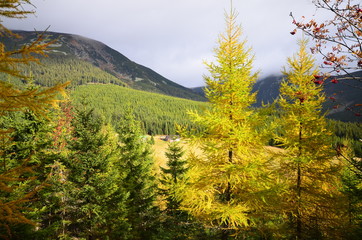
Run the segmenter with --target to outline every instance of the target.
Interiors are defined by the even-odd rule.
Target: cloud
[[[4,25],[13,29],[32,30],[43,30],[50,26],[49,31],[54,31],[78,34],[103,42],[136,62],[153,69],[167,78],[185,86],[190,87],[203,85],[202,75],[207,73],[202,61],[212,59],[213,49],[216,45],[217,35],[224,31],[224,11],[230,7],[230,0],[185,0],[181,1],[161,0],[107,0],[99,1],[77,0],[35,0],[31,2],[36,6],[36,15],[23,20],[5,20]],[[234,1],[233,5],[239,13],[238,20],[242,26],[244,35],[255,54],[255,62],[256,70],[260,69],[263,74],[277,73],[285,63],[287,57],[297,48],[296,41],[297,37],[289,34],[293,27],[289,15],[291,11],[297,16],[312,16],[315,10],[310,0],[255,0],[251,1]]]

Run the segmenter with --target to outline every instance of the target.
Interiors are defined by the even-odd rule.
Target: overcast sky
[[[77,34],[100,41],[123,54],[131,60],[150,68],[167,78],[186,87],[194,87],[204,85],[203,76],[207,71],[203,64],[204,60],[208,61],[212,60],[218,34],[224,32],[224,12],[230,8],[230,0],[104,0],[100,1],[80,0],[33,0],[32,2],[35,6],[36,15],[22,20],[5,19],[3,24],[8,28],[20,30],[35,30],[42,31],[49,27],[49,31]],[[296,40],[301,37],[300,33],[293,36],[288,32],[293,30],[292,20],[288,13],[292,12],[297,19],[303,16],[312,18],[316,10],[311,0],[233,0],[233,6],[239,12],[238,21],[243,29],[243,38],[247,39],[248,44],[253,50],[255,57],[255,71],[260,69],[262,77],[271,74],[279,74],[282,67],[286,62],[286,58],[297,50]]]

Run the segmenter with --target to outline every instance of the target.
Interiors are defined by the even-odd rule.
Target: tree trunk
[[[302,123],[300,123],[299,130],[299,150],[298,154],[297,173],[297,211],[296,216],[297,214],[296,225],[296,239],[300,240],[301,238],[302,240],[302,228],[301,209],[301,173],[301,168],[300,163],[301,165],[300,158],[302,155]]]

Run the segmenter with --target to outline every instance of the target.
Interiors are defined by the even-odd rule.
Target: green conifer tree
[[[6,173],[10,168],[13,172],[16,169],[26,169],[26,171],[20,171],[15,173],[8,185],[14,191],[4,192],[0,192],[0,198],[9,202],[14,201],[20,196],[30,194],[28,199],[24,202],[23,207],[18,209],[18,214],[22,214],[30,221],[22,222],[22,218],[18,215],[19,219],[15,219],[6,226],[11,230],[11,238],[16,239],[28,236],[31,232],[36,221],[36,216],[33,208],[37,208],[37,202],[29,200],[36,198],[39,191],[42,189],[45,178],[46,166],[49,161],[53,161],[48,149],[51,145],[51,141],[50,134],[52,125],[50,121],[37,116],[29,111],[24,112],[15,112],[7,114],[7,116],[0,116],[0,128],[13,129],[9,134],[9,142],[4,144],[0,144],[2,152],[2,166],[0,173]],[[5,233],[4,228],[0,225],[0,233]]]
[[[126,201],[126,207],[127,211],[126,216],[130,228],[127,239],[141,240],[156,239],[155,233],[157,229],[158,210],[155,206],[156,189],[155,178],[153,172],[153,160],[151,156],[151,149],[149,144],[141,136],[140,123],[135,120],[132,113],[129,109],[124,116],[119,121],[116,130],[119,135],[119,144],[120,156],[118,160],[118,169],[125,174],[125,178],[123,180],[123,187],[128,194],[128,197]]]
[[[163,238],[166,239],[182,240],[187,239],[210,239],[211,234],[207,235],[202,225],[198,222],[186,211],[180,209],[181,205],[181,201],[176,197],[175,192],[178,181],[183,181],[187,170],[187,161],[182,158],[185,152],[179,142],[170,142],[165,153],[167,159],[166,167],[160,167],[161,171],[160,185],[159,190],[161,196],[166,205],[165,209],[163,210],[162,233]]]
[[[69,223],[66,230],[71,237],[84,237],[88,239],[94,239],[103,237],[109,233],[112,225],[110,217],[110,205],[115,204],[112,198],[117,190],[117,185],[118,172],[114,170],[113,163],[117,156],[116,145],[109,140],[109,131],[105,131],[103,122],[100,117],[86,107],[77,111],[72,123],[73,128],[72,138],[68,143],[67,147],[69,151],[65,157],[64,164],[68,172],[66,180],[70,182],[71,187],[66,200],[65,204],[69,206],[65,216]]]
[[[167,168],[160,167],[161,171],[161,178],[160,180],[163,187],[160,190],[161,194],[166,197],[166,206],[167,204],[166,210],[171,216],[176,215],[179,210],[180,206],[180,201],[176,199],[173,192],[175,186],[179,180],[183,178],[187,170],[186,164],[187,164],[186,160],[183,160],[182,157],[184,155],[184,151],[178,142],[171,142],[168,146],[167,151],[165,154],[168,160],[166,164]]]
[[[282,198],[284,203],[283,210],[290,218],[290,233],[292,238],[299,239],[317,239],[327,236],[332,239],[338,227],[337,220],[343,221],[338,213],[338,189],[340,185],[338,178],[339,161],[334,159],[335,153],[332,148],[331,133],[327,128],[325,117],[322,112],[322,104],[325,100],[322,90],[322,81],[318,74],[318,70],[315,66],[315,61],[311,55],[306,52],[307,42],[303,40],[299,42],[300,49],[294,56],[288,59],[288,68],[283,71],[286,77],[281,85],[278,103],[281,110],[279,124],[281,130],[280,134],[276,139],[285,149],[284,157],[281,161],[281,172],[285,172],[287,190]]]
[[[188,183],[179,185],[178,193],[182,201],[183,208],[189,211],[193,215],[200,218],[207,224],[211,224],[222,229],[221,239],[228,239],[230,235],[239,233],[244,234],[257,223],[257,214],[263,205],[261,192],[267,183],[261,180],[265,168],[264,164],[263,135],[258,132],[257,128],[259,118],[251,106],[255,101],[255,93],[251,93],[252,87],[257,78],[257,74],[252,72],[253,59],[250,55],[250,49],[246,48],[246,41],[240,41],[241,29],[236,23],[236,12],[232,10],[226,17],[226,29],[225,34],[221,34],[218,41],[219,46],[215,49],[216,57],[216,63],[206,63],[211,76],[205,76],[206,86],[206,95],[211,104],[211,110],[205,111],[203,115],[192,113],[193,120],[201,125],[205,130],[201,136],[193,138],[203,154],[193,154],[189,160],[190,168],[187,174]]]

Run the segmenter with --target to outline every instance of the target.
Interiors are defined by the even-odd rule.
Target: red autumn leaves
[[[294,94],[297,96],[301,103],[303,103],[306,98],[306,96],[303,96],[305,95],[301,92],[299,91]]]
[[[322,75],[313,75],[313,78],[310,80],[317,85],[321,85],[324,84],[327,77]],[[295,94],[295,95],[299,100],[302,104],[307,98],[307,96],[300,91],[297,91]],[[335,78],[334,78],[330,80],[331,83],[336,84],[338,83],[338,80]],[[334,102],[336,101],[336,98],[334,97],[329,97],[330,100]]]
[[[360,39],[362,35],[361,25],[362,17],[362,8],[361,10],[359,0],[352,0],[345,4],[346,1],[336,0],[325,0],[321,1],[315,1],[315,6],[319,9],[323,9],[333,14],[335,16],[322,22],[312,19],[306,22],[306,18],[303,15],[301,21],[296,21],[292,13],[289,13],[293,20],[292,23],[296,28],[289,33],[295,35],[298,29],[314,39],[314,45],[311,49],[313,53],[320,53],[325,59],[324,63],[325,67],[331,68],[334,71],[338,72],[342,69],[362,69],[362,55]],[[350,63],[355,62],[355,65]]]
[[[324,77],[319,75],[315,75],[312,77],[315,77],[311,80],[316,84],[323,84],[324,82]]]
[[[312,80],[314,83],[319,85],[324,83],[326,78],[325,76],[319,75],[313,75],[313,79]],[[339,80],[335,78],[334,78],[330,80],[330,83],[336,84],[339,83]]]

